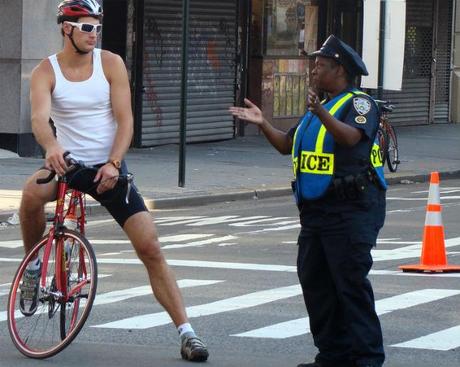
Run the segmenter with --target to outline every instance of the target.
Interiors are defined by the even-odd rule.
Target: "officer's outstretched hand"
[[[264,118],[262,113],[260,109],[253,103],[248,99],[244,99],[245,105],[246,103],[247,108],[239,107],[229,107],[229,111],[233,116],[238,118],[255,124],[260,126],[264,122]]]
[[[318,96],[313,89],[309,89],[308,94],[308,110],[313,113],[316,114],[323,108],[321,104],[321,102]]]

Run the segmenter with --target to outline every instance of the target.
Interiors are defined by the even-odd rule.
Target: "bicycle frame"
[[[40,286],[42,290],[46,291],[46,277],[53,241],[57,240],[55,257],[56,261],[55,268],[55,274],[57,293],[52,295],[65,302],[75,294],[79,292],[88,282],[87,280],[82,281],[75,285],[70,292],[67,291],[66,262],[64,244],[60,238],[64,225],[64,220],[67,215],[76,215],[79,207],[81,212],[77,220],[77,228],[83,236],[85,229],[85,207],[82,193],[76,190],[72,189],[66,214],[64,214],[67,193],[69,189],[67,181],[64,177],[59,177],[58,184],[57,196],[55,214],[53,221],[53,225],[48,233],[48,241],[45,246],[41,274]],[[81,270],[84,276],[83,279],[86,279],[87,271],[82,260],[83,268]],[[79,257],[83,260],[83,254],[81,248]]]

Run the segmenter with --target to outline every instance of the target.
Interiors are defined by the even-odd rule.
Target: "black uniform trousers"
[[[336,200],[333,196],[303,206],[301,213],[302,228],[298,240],[299,247],[297,264],[298,274],[310,320],[310,327],[315,345],[319,350],[315,360],[325,367],[374,366],[381,366],[385,360],[380,322],[376,313],[373,291],[367,276],[372,266],[371,248],[375,246],[378,233],[383,224],[385,213],[385,192],[372,185],[364,197],[357,200]]]

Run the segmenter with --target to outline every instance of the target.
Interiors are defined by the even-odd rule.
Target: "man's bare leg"
[[[188,322],[182,297],[174,275],[167,263],[161,250],[156,230],[149,212],[140,212],[130,217],[125,223],[123,228],[131,241],[139,257],[147,269],[151,285],[155,296],[160,303],[170,315],[176,327],[184,323]]]
[[[54,180],[47,184],[40,185],[36,183],[37,178],[45,178],[49,173],[49,171],[40,170],[28,178],[24,186],[19,211],[19,216],[22,236],[26,253],[32,248],[34,244],[38,242],[43,235],[46,225],[46,221],[44,209],[45,204],[55,199],[56,195],[56,183]]]
[[[161,250],[157,232],[151,216],[148,212],[140,212],[130,217],[125,223],[123,228],[131,241],[139,257],[146,267],[154,295],[170,316],[178,330],[181,336],[181,352],[182,358],[192,361],[206,361],[208,357],[208,352],[206,347],[203,343],[196,335],[188,320],[185,309],[183,300],[174,275],[167,263]]]
[[[46,227],[46,220],[44,210],[45,204],[55,198],[57,185],[55,181],[42,185],[36,183],[37,178],[42,178],[48,176],[44,171],[40,171],[29,177],[24,187],[19,212],[20,222],[25,252],[28,253],[32,248],[41,238]],[[25,317],[33,315],[36,311],[38,306],[39,283],[41,265],[40,258],[36,257],[30,260],[24,273],[21,286],[20,303],[20,310]]]

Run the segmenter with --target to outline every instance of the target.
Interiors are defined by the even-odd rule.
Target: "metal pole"
[[[250,51],[250,30],[251,24],[252,2],[250,1],[241,0],[239,4],[239,11],[243,14],[242,18],[244,19],[242,24],[241,24],[243,31],[240,51],[241,55],[240,60],[241,76],[240,97],[238,103],[240,106],[244,106],[244,98],[248,98],[248,79]],[[245,136],[245,122],[241,120],[238,120],[238,125],[237,130],[238,136]]]
[[[180,121],[180,138],[179,161],[179,172],[178,187],[185,187],[186,145],[186,132],[187,110],[187,91],[188,81],[187,83],[188,75],[188,58],[189,54],[188,50],[189,46],[189,0],[183,0],[182,18],[182,64],[181,87]]]
[[[386,10],[386,0],[381,0],[380,7],[380,25],[379,48],[379,58],[378,81],[378,99],[383,100],[383,91],[384,71],[385,49],[385,32]]]
[[[141,147],[142,141],[142,109],[144,88],[143,85],[143,60],[144,38],[144,34],[143,30],[144,24],[144,0],[137,0],[135,3],[135,43],[134,66],[135,71],[134,76],[134,147]]]

